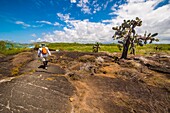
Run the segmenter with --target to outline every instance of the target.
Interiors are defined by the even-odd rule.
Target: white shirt
[[[45,47],[47,51],[47,54],[42,54],[42,48],[39,48],[38,51],[38,56],[43,57],[49,57],[47,56],[52,54],[51,53],[48,48],[49,47]]]

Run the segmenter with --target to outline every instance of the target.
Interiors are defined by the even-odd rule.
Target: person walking
[[[48,59],[49,54],[51,57],[51,53],[48,48],[49,47],[45,47],[47,46],[43,43],[42,43],[40,48],[38,50],[38,57],[40,57],[43,63],[44,67],[44,69],[48,70],[47,69]]]

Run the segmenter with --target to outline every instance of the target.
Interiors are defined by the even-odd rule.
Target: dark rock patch
[[[13,79],[10,83],[8,82],[4,82],[0,84],[0,98],[0,108],[2,113],[16,112],[35,113],[48,113],[46,112],[53,113],[63,113],[67,112],[70,113],[72,109],[72,107],[69,101],[69,97],[72,96],[75,90],[74,86],[64,77],[48,76],[40,75],[42,76],[34,75],[26,75],[21,77]],[[46,78],[49,78],[52,77],[54,78],[50,81]]]
[[[44,72],[50,74],[65,74],[66,73],[65,70],[60,67],[60,66],[49,64],[48,67],[47,71],[45,68],[44,70],[44,68],[41,64],[38,68],[37,70],[36,68],[36,72]],[[41,67],[42,67],[42,68],[41,69]]]

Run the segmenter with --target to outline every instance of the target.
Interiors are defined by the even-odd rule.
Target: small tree
[[[39,44],[35,44],[34,46],[34,50],[38,50],[40,47],[40,45]]]
[[[99,43],[97,42],[93,47],[93,52],[97,53],[99,51],[100,47]]]
[[[0,41],[0,50],[2,50],[6,49],[6,42],[4,41]]]
[[[112,27],[113,30],[115,30],[115,33],[113,37],[115,39],[121,39],[117,42],[123,45],[123,50],[121,58],[125,59],[127,58],[128,50],[130,49],[132,54],[135,54],[135,49],[136,45],[144,46],[143,45],[143,44],[147,44],[147,41],[150,40],[149,44],[150,43],[152,43],[154,41],[159,41],[158,39],[154,38],[154,37],[158,35],[158,33],[154,33],[154,34],[149,33],[147,36],[145,31],[145,33],[144,36],[140,35],[137,34],[135,29],[137,26],[141,26],[142,25],[142,21],[137,16],[135,20],[124,20],[124,21],[120,26]]]

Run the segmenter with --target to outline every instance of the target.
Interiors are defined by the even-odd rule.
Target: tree
[[[159,40],[155,38],[153,38],[159,34],[157,33],[151,34],[150,32],[147,36],[146,31],[144,35],[145,36],[139,35],[137,34],[135,29],[138,25],[140,27],[142,25],[142,21],[137,16],[135,20],[124,20],[124,21],[120,26],[112,27],[113,30],[115,30],[115,33],[113,37],[111,38],[117,39],[121,39],[117,42],[123,45],[123,49],[121,58],[126,59],[127,57],[128,52],[129,48],[131,52],[133,54],[135,54],[135,49],[136,45],[144,46],[143,45],[143,44],[147,44],[147,41],[150,40],[149,44],[150,43],[152,43],[154,41],[159,41]]]
[[[97,53],[99,51],[100,47],[99,43],[97,42],[93,47],[93,52]]]
[[[120,44],[117,45],[117,46],[120,51],[121,51],[123,46]]]
[[[0,41],[0,49],[2,50],[6,49],[6,42],[4,41]]]
[[[38,50],[40,47],[40,45],[39,44],[35,44],[34,46],[34,50]]]

